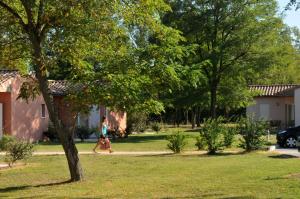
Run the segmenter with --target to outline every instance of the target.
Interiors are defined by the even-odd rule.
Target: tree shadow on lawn
[[[200,128],[196,128],[194,129],[190,129],[183,131],[185,132],[198,133],[200,132]]]
[[[118,139],[112,140],[113,143],[136,143],[151,142],[161,140],[166,140],[167,136],[167,135],[147,135],[143,136],[129,136],[128,138]]]
[[[273,155],[269,156],[270,158],[277,159],[287,159],[298,158],[300,158],[292,155],[284,154],[280,154],[278,155]]]
[[[112,143],[143,143],[156,141],[161,140],[166,140],[166,139],[168,135],[147,135],[143,136],[129,136],[128,138],[124,138],[114,139],[116,140],[111,139]],[[61,145],[61,143],[57,142],[43,142],[45,143],[41,143],[38,145],[46,146],[50,146]],[[76,142],[76,144],[78,144],[95,143],[98,141],[96,140],[93,142]]]
[[[0,188],[0,193],[3,193],[10,192],[23,190],[29,188],[47,187],[50,186],[48,187],[59,185],[66,184],[71,182],[72,181],[68,180],[66,181],[51,183],[36,185],[28,185],[14,186],[2,188]]]
[[[49,195],[31,195],[33,196],[29,196],[23,197],[25,196],[14,197],[12,198],[19,199],[42,199],[40,198],[47,199],[61,198],[76,199],[82,198],[86,199],[93,199],[97,198],[98,199],[102,199],[102,197],[89,197],[85,196],[83,197],[79,197],[63,196],[56,196],[56,197]],[[6,196],[0,196],[0,198],[9,198],[10,196],[8,195]]]
[[[200,198],[205,198],[209,197],[209,198],[213,197],[217,197],[219,199],[256,199],[256,197],[252,196],[234,196],[230,197],[224,196],[224,194],[215,193],[212,193],[208,194],[203,194],[195,195],[180,197],[164,197],[160,199],[176,199],[193,198],[197,199]]]
[[[137,157],[204,157],[202,158],[209,157],[218,157],[231,156],[247,154],[248,153],[242,152],[225,152],[213,154],[209,154],[204,152],[203,154],[191,153],[175,153],[169,152],[171,153],[161,154],[156,154],[134,155]]]

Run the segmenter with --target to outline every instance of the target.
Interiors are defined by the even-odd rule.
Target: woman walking
[[[101,133],[100,134],[100,138],[99,138],[97,143],[93,150],[95,152],[96,152],[96,148],[100,145],[100,149],[105,150],[109,150],[110,154],[111,153],[113,152],[111,148],[111,144],[109,139],[108,138],[108,134],[107,132],[108,128],[108,124],[107,120],[105,116],[103,116],[101,122],[100,127],[99,129]]]

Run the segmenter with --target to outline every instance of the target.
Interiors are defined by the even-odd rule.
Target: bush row
[[[268,126],[266,122],[262,121],[257,121],[252,117],[248,117],[242,118],[238,121],[238,125],[234,127],[230,127],[225,125],[225,119],[221,117],[214,119],[209,119],[205,120],[202,127],[200,131],[200,135],[196,139],[196,145],[199,150],[207,150],[209,154],[214,154],[218,151],[231,147],[235,137],[238,133],[241,137],[239,146],[247,151],[250,151],[259,149],[266,143],[263,137],[267,132]],[[186,144],[187,144],[185,135],[179,133],[175,133],[175,134],[168,136],[167,139],[169,142],[167,146],[169,149],[176,153],[180,153],[183,149]]]

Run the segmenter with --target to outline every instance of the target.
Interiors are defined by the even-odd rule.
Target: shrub
[[[157,133],[162,129],[161,124],[157,122],[155,122],[151,124],[151,126],[152,130],[156,132]]]
[[[235,137],[236,133],[236,128],[232,128],[228,127],[226,128],[225,128],[223,133],[224,137],[224,146],[227,147],[231,147]]]
[[[147,128],[147,120],[148,118],[146,113],[140,112],[136,112],[132,113],[128,113],[127,121],[127,125],[126,132],[127,134],[131,134],[133,132],[144,132]]]
[[[77,127],[76,128],[75,132],[77,136],[77,137],[81,139],[81,143],[82,141],[83,143],[84,139],[88,139],[93,132],[92,130],[87,127],[83,126],[79,126]]]
[[[21,141],[12,141],[14,142],[10,142],[7,147],[7,152],[5,158],[5,160],[11,167],[16,161],[21,160],[25,160],[29,158],[32,154],[34,145],[30,143]]]
[[[206,143],[208,152],[210,154],[215,154],[217,150],[222,150],[224,146],[224,137],[223,132],[227,130],[226,129],[223,124],[224,119],[221,117],[220,117],[216,119],[210,119],[204,120],[203,126],[201,129],[200,134],[204,141],[203,143]]]
[[[6,135],[5,135],[1,138],[0,143],[0,151],[4,151],[7,150],[8,144],[16,140],[15,137]]]
[[[202,150],[206,149],[207,144],[206,143],[202,136],[200,134],[197,138],[196,136],[196,143],[195,146],[199,149],[197,150]]]
[[[185,135],[178,132],[168,136],[167,139],[169,142],[167,146],[167,147],[175,153],[179,153],[182,152],[187,143],[186,138],[186,136]]]
[[[59,138],[55,128],[54,129],[54,125],[50,122],[48,126],[48,130],[44,132],[43,131],[43,135],[50,139],[50,141],[57,141]]]
[[[247,117],[245,118],[241,118],[239,122],[238,129],[239,127],[239,132],[242,137],[241,141],[240,146],[241,147],[247,151],[257,150],[258,149],[262,147],[265,142],[264,138],[263,138],[266,133],[267,133],[268,125],[265,121],[257,121],[252,117]]]

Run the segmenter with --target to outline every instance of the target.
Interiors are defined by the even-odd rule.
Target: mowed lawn
[[[30,159],[27,166],[5,170],[0,170],[0,198],[203,198],[234,199],[240,198],[244,199],[257,198],[300,198],[300,159],[262,152],[234,155],[219,155],[215,156],[197,155],[129,156],[81,155],[81,160],[85,175],[85,181],[77,183],[65,183],[69,176],[65,156],[35,156]]]
[[[118,139],[114,140],[111,140],[113,150],[118,151],[164,151],[168,150],[167,145],[168,141],[166,140],[167,136],[178,130],[168,129],[167,130],[159,133],[150,132],[139,134],[131,135],[127,138]],[[63,151],[61,144],[57,143],[40,143],[35,146],[35,150],[40,152],[45,151]],[[181,128],[180,131],[187,136],[188,143],[185,150],[197,150],[195,145],[196,141],[195,138],[200,134],[197,132],[185,132]],[[77,142],[76,145],[79,151],[90,151],[95,147],[96,142]]]
[[[149,132],[140,134],[131,135],[127,138],[111,140],[113,150],[116,151],[167,151],[168,149],[167,147],[168,141],[166,140],[167,136],[175,132],[181,132],[187,136],[187,144],[185,148],[186,151],[193,151],[198,149],[195,145],[196,141],[195,137],[199,136],[199,130],[194,130],[187,128],[168,128],[158,133],[153,132]],[[50,151],[63,151],[61,144],[57,143],[40,143],[35,146],[35,151],[39,152]],[[96,143],[97,142],[77,142],[76,145],[79,151],[92,151]],[[226,150],[236,150],[239,143],[239,137],[237,136],[231,149]],[[273,134],[270,138],[270,142],[275,145],[276,140]]]

